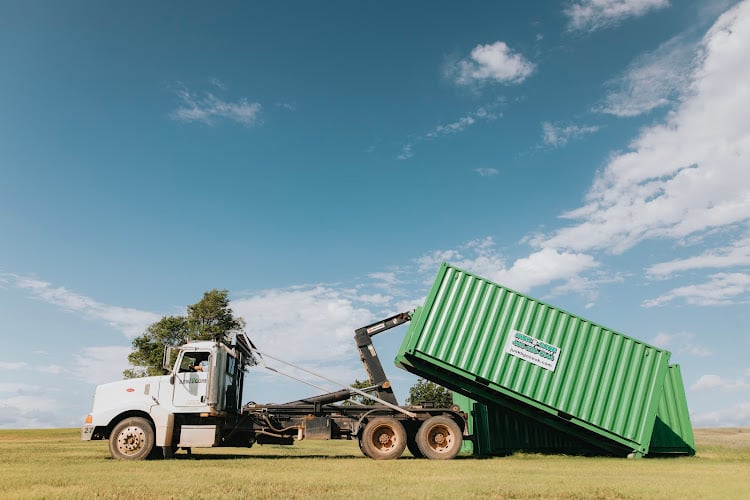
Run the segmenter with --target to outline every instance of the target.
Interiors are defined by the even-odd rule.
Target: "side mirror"
[[[165,346],[162,363],[162,368],[173,374],[174,367],[174,363],[177,356],[177,350],[172,346]]]

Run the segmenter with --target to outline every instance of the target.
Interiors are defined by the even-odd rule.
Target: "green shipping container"
[[[470,453],[483,456],[498,456],[507,455],[520,451],[532,453],[550,453],[576,455],[599,455],[602,451],[587,445],[586,443],[537,422],[516,414],[501,406],[491,406],[477,402],[461,394],[453,393],[453,403],[467,414],[468,432],[473,439],[464,441],[461,453]],[[648,456],[673,456],[694,455],[696,450],[679,365],[670,365],[665,382],[658,408]]]
[[[648,453],[658,405],[667,371],[670,353],[444,263],[441,267],[423,307],[417,308],[396,359],[397,366],[486,404],[502,406],[516,414],[563,432],[607,453],[642,456]]]
[[[670,365],[664,384],[661,398],[658,405],[655,423],[651,441],[649,455],[694,455],[696,450],[693,432],[689,415],[683,381],[679,365]]]
[[[579,455],[591,455],[601,454],[601,450],[593,448],[586,443],[536,421],[515,413],[502,406],[490,406],[473,400],[465,396],[454,393],[453,403],[467,414],[468,429],[473,439],[464,441],[462,452],[482,456],[498,456],[509,455],[519,451],[534,453],[549,453]]]

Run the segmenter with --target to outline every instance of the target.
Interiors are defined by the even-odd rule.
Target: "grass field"
[[[637,460],[518,454],[508,457],[485,459],[462,457],[452,461],[418,460],[406,457],[393,461],[374,461],[362,456],[355,441],[302,442],[292,447],[258,446],[251,449],[217,449],[197,450],[191,458],[181,451],[174,460],[123,462],[110,459],[105,441],[80,442],[78,429],[0,431],[0,498],[177,498],[188,500],[203,498],[522,498],[710,498],[733,499],[750,498],[750,428],[737,429],[698,429],[695,434],[699,453],[694,457]]]

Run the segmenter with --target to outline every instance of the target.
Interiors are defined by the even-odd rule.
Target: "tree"
[[[128,356],[128,361],[135,367],[127,369],[123,372],[124,378],[132,378],[165,374],[162,366],[162,358],[165,346],[177,346],[191,340],[213,340],[223,342],[229,342],[232,333],[244,330],[245,323],[242,318],[236,318],[229,306],[227,290],[214,290],[205,293],[200,301],[187,307],[188,316],[165,316],[149,326],[143,334],[132,340],[132,351]]]
[[[158,321],[150,325],[142,335],[133,339],[132,344],[133,351],[128,356],[128,361],[135,368],[126,369],[123,373],[124,378],[131,378],[164,374],[162,367],[162,359],[165,345],[177,346],[185,342],[189,339],[187,318],[180,316],[164,316]]]
[[[359,404],[366,405],[370,406],[375,404],[375,401],[373,400],[357,394],[353,396],[348,400],[343,403],[346,407],[353,404]],[[355,382],[350,386],[359,389],[363,389],[371,386],[372,385],[369,380],[365,380],[361,381],[355,378]]]
[[[452,391],[445,388],[425,379],[419,378],[416,384],[409,389],[409,397],[407,401],[409,405],[419,405],[423,402],[432,402],[438,408],[448,408],[453,405],[452,396]]]
[[[188,307],[188,314],[187,321],[190,340],[212,340],[220,342],[228,342],[233,332],[243,331],[246,322],[241,318],[235,318],[229,306],[228,294],[227,290],[218,290],[214,289],[209,292],[205,292],[202,300]]]

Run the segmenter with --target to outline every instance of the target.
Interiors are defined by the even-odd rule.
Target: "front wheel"
[[[153,428],[148,420],[140,417],[127,418],[117,424],[113,429],[110,435],[109,442],[109,449],[112,457],[119,460],[142,460],[147,458],[153,449],[155,440]]]
[[[457,423],[451,418],[444,416],[434,416],[425,421],[417,431],[416,440],[419,449],[424,456],[429,459],[452,459],[460,452],[463,438],[461,430]]]
[[[406,432],[403,426],[398,420],[388,417],[376,417],[368,422],[363,431],[360,441],[362,451],[368,457],[379,460],[384,460],[395,459],[401,456],[407,445]]]

